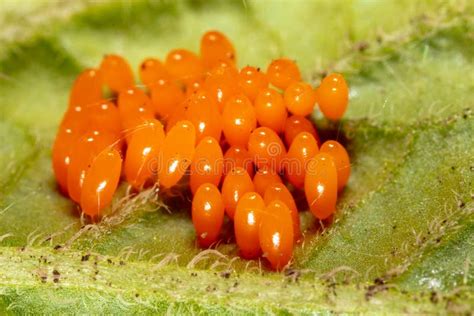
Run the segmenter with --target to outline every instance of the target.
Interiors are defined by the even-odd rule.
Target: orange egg
[[[72,107],[69,107],[64,115],[57,132],[54,144],[53,143],[52,156],[53,168],[56,179],[59,185],[59,189],[63,194],[67,194],[67,172],[70,161],[70,153],[73,145],[77,138],[87,131],[87,122],[88,118],[87,111],[84,110],[83,106],[76,106]]]
[[[216,31],[207,31],[203,36],[201,40],[200,47],[200,52],[203,63],[206,68],[209,69],[213,67],[222,61],[234,64],[236,63],[236,55],[235,50],[231,42],[225,35],[220,32]]]
[[[255,191],[259,194],[263,196],[267,188],[274,183],[282,183],[282,181],[279,175],[273,170],[267,166],[264,166],[256,172],[254,178],[253,176],[253,181],[255,189]]]
[[[248,148],[249,154],[254,158],[254,162],[258,169],[268,166],[270,169],[281,172],[283,160],[286,154],[285,146],[279,137],[272,129],[265,127],[260,127],[252,132],[248,141]]]
[[[100,216],[102,212],[111,202],[114,194],[117,188],[121,173],[122,160],[118,151],[113,148],[108,148],[102,151],[93,159],[89,168],[87,169],[82,188],[81,201],[81,208],[84,213],[95,219]]]
[[[299,189],[304,189],[304,181],[306,173],[306,168],[308,161],[318,153],[318,144],[314,137],[308,132],[300,132],[294,139],[288,151],[285,161],[285,170],[288,181],[294,186]]]
[[[223,122],[223,131],[227,141],[230,145],[241,146],[247,145],[251,133],[257,126],[255,110],[250,101],[244,94],[238,94],[231,97],[225,104],[222,116]]]
[[[292,144],[293,140],[299,133],[303,132],[307,132],[311,134],[315,138],[319,145],[320,144],[319,137],[315,128],[312,122],[305,117],[296,115],[293,115],[288,117],[285,124],[284,133],[285,142],[288,147]]]
[[[253,177],[254,173],[253,157],[249,154],[246,148],[242,146],[232,146],[225,152],[224,159],[224,175],[226,175],[233,169],[239,167],[245,169],[250,176]]]
[[[195,128],[191,122],[183,120],[176,123],[167,134],[165,138],[162,151],[158,161],[158,181],[160,185],[165,188],[169,188],[177,184],[184,174],[191,163],[195,151],[196,135]]]
[[[254,191],[254,186],[250,177],[246,171],[242,168],[237,167],[231,170],[224,179],[222,187],[222,193],[224,204],[225,210],[228,216],[233,220],[237,204],[240,199],[245,193],[249,192]]]
[[[203,87],[205,89],[211,94],[218,104],[221,112],[223,111],[224,106],[229,98],[234,95],[240,93],[240,88],[238,84],[238,73],[236,68],[231,64],[225,62],[221,62],[213,68],[207,72],[207,76],[204,82]]]
[[[145,92],[141,89],[137,87],[131,87],[121,91],[118,96],[117,101],[117,105],[120,111],[130,108],[134,108],[149,102],[149,98]]]
[[[293,82],[297,81],[301,81],[301,75],[298,67],[295,62],[286,58],[280,58],[272,61],[267,70],[267,76],[271,84],[276,87],[280,89],[284,90]]]
[[[163,126],[158,120],[153,119],[145,122],[141,125],[137,127],[131,136],[128,145],[124,165],[124,172],[126,180],[131,186],[137,190],[142,189],[147,183],[155,178],[157,171],[157,164],[160,150],[162,149],[165,136]]]
[[[284,100],[289,112],[295,115],[305,116],[309,115],[313,112],[316,101],[316,94],[312,87],[308,83],[302,82],[294,82],[285,89],[284,96]]]
[[[87,170],[96,156],[103,150],[108,147],[114,148],[113,144],[117,139],[117,135],[106,132],[102,132],[95,130],[87,132],[77,139],[71,146],[71,151],[69,165],[67,175],[68,194],[73,201],[80,203],[83,184],[86,173]]]
[[[259,230],[259,238],[260,246],[263,252],[263,256],[269,261],[273,269],[277,270],[281,270],[288,264],[292,257],[293,253],[294,237],[291,213],[287,206],[281,200],[275,200],[266,206],[264,214],[261,219],[261,222]]]
[[[74,82],[69,95],[69,106],[83,106],[100,101],[102,98],[102,81],[100,71],[96,69],[86,69],[80,73]]]
[[[269,83],[265,73],[260,70],[260,68],[256,68],[251,66],[247,66],[242,68],[240,72],[238,77],[238,81],[240,88],[245,95],[253,102],[256,98],[259,92],[264,89],[268,88]]]
[[[185,95],[183,91],[179,85],[175,82],[170,80],[158,80],[157,83],[150,86],[150,92],[153,106],[155,113],[161,117],[165,122],[174,112],[175,108],[181,104],[185,99]]]
[[[197,55],[190,51],[185,49],[174,49],[168,53],[165,61],[165,65],[166,69],[173,78],[180,80],[185,80],[199,76],[201,76],[204,72],[204,70],[200,59]]]
[[[222,129],[222,118],[217,104],[215,101],[206,90],[201,89],[188,98],[185,110],[185,118],[192,122],[196,129],[197,143],[208,135],[214,138],[218,141],[220,140]]]
[[[206,248],[210,246],[218,240],[218,238],[224,218],[224,206],[221,194],[215,185],[208,183],[203,183],[197,190],[193,198],[192,205],[192,219],[196,232],[198,242],[200,246]]]
[[[203,76],[199,76],[190,78],[187,80],[183,81],[184,86],[185,96],[188,97],[192,96],[193,94],[198,92],[198,91],[203,89],[205,78],[204,74]],[[215,98],[212,99],[215,101]]]
[[[283,131],[288,114],[284,103],[283,98],[280,93],[273,89],[269,88],[266,88],[259,91],[255,101],[255,107],[256,117],[258,122],[261,126],[268,127],[279,133]]]
[[[304,187],[307,201],[311,211],[315,217],[322,220],[327,218],[336,211],[337,191],[337,170],[332,157],[326,153],[320,153],[309,160],[306,173]]]
[[[152,85],[157,84],[161,80],[166,80],[171,78],[167,71],[163,63],[159,60],[155,58],[146,58],[141,64],[139,68],[139,73],[140,79],[142,83],[149,87]]]
[[[222,151],[218,142],[215,138],[208,136],[201,140],[196,148],[190,170],[190,187],[192,192],[195,193],[201,184],[206,183],[210,183],[216,186],[219,185],[223,172],[224,161]]]
[[[347,108],[349,96],[349,89],[345,80],[343,76],[339,74],[331,74],[324,78],[319,86],[316,91],[316,99],[320,109],[324,116],[332,120],[339,120],[344,114]]]
[[[67,109],[63,116],[63,118],[60,124],[62,126],[66,124],[72,127],[73,125],[77,129],[80,127],[83,131],[87,130],[87,125],[89,118],[88,106],[75,105],[77,106],[72,106]],[[98,103],[93,103],[96,104]]]
[[[101,100],[101,101],[90,104],[85,109],[87,117],[87,126],[96,129],[110,132],[120,137],[121,131],[121,125],[120,114],[118,109],[113,103],[109,101]]]
[[[337,170],[337,175],[338,191],[342,190],[346,184],[349,178],[351,170],[350,159],[348,154],[345,148],[338,142],[333,140],[329,140],[324,143],[321,147],[320,151],[328,154],[332,156]]]
[[[300,227],[300,220],[298,210],[296,204],[292,195],[285,185],[282,183],[275,182],[267,187],[264,194],[264,201],[267,206],[271,204],[272,201],[279,200],[287,206],[290,211],[292,220],[293,228],[293,234],[296,240],[301,236]]]
[[[167,134],[179,121],[187,120],[186,110],[188,106],[188,102],[184,101],[186,102],[181,103],[175,107],[174,112],[165,120],[166,122],[166,130]]]
[[[237,204],[234,219],[234,231],[237,245],[240,251],[240,255],[244,258],[249,259],[257,258],[261,252],[259,241],[259,228],[265,205],[261,196],[255,192],[247,192],[242,196]]]
[[[54,174],[60,190],[64,194],[68,194],[67,183],[67,177],[70,160],[71,148],[77,138],[79,133],[72,124],[70,126],[68,121],[63,121],[57,132],[52,151],[52,163]]]
[[[105,55],[101,63],[100,68],[101,75],[102,81],[108,88],[114,92],[118,93],[122,90],[130,88],[134,85],[134,81],[132,69],[126,60],[120,56],[112,54],[108,54],[110,55]]]
[[[118,106],[122,128],[128,142],[133,134],[136,126],[140,125],[145,121],[154,119],[154,114],[150,99],[144,92],[144,91],[137,88],[129,88],[131,89],[126,89],[120,92],[118,98]]]

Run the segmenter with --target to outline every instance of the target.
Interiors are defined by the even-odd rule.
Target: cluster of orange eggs
[[[164,62],[153,58],[145,59],[138,69],[143,88],[135,85],[132,69],[121,56],[105,55],[98,69],[86,69],[75,80],[70,93],[69,106],[60,125],[53,148],[53,167],[60,190],[80,205],[83,212],[96,220],[111,202],[121,177],[137,191],[156,184],[163,191],[187,182],[192,193],[192,218],[200,247],[209,247],[218,240],[225,213],[233,221],[236,242],[243,258],[255,258],[263,254],[275,269],[282,269],[291,260],[294,244],[301,236],[298,211],[292,192],[304,192],[310,210],[319,219],[324,219],[334,213],[338,193],[347,182],[350,171],[349,157],[343,146],[335,141],[328,141],[320,146],[317,131],[307,116],[313,113],[316,103],[327,118],[337,120],[344,114],[348,101],[348,86],[340,74],[327,75],[316,89],[302,80],[298,67],[294,61],[284,58],[273,60],[265,72],[250,65],[237,70],[235,49],[226,36],[214,30],[202,35],[199,55],[184,49],[171,50]],[[103,88],[108,89],[112,98],[104,99]]]

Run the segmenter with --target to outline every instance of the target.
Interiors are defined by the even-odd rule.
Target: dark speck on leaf
[[[297,282],[299,279],[301,275],[301,272],[299,270],[293,269],[288,269],[285,271],[285,275],[290,281],[294,282]]]
[[[385,284],[385,280],[379,277],[374,280],[374,284],[378,285],[382,285]]]
[[[54,283],[58,283],[59,282],[60,274],[58,270],[54,269],[52,273],[53,273],[53,281]]]
[[[388,288],[388,286],[383,283],[382,284],[378,284],[370,285],[367,289],[367,290],[365,294],[365,299],[368,301],[375,295],[380,292],[386,291]],[[373,281],[376,282],[377,282],[377,280],[384,282],[381,278],[378,278]]]
[[[57,250],[58,250],[62,248],[62,245],[58,245],[60,244],[57,245],[52,249]]]
[[[47,279],[47,275],[43,274],[44,275],[40,275],[40,278],[42,283],[46,283]]]
[[[231,271],[229,270],[224,270],[226,271],[222,271],[220,274],[220,276],[226,279],[228,279],[230,277],[231,273]]]
[[[81,261],[84,262],[89,260],[90,255],[89,254],[85,254],[87,255],[83,255],[81,258]]]
[[[362,52],[369,48],[369,44],[367,42],[363,41],[360,42],[356,44],[356,49],[361,52]]]

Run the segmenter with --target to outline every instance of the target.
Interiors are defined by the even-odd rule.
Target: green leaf
[[[20,5],[8,1],[0,10],[0,76],[0,308],[10,313],[141,313],[225,313],[308,313],[316,311],[357,312],[459,312],[473,310],[474,273],[471,266],[474,261],[474,139],[473,100],[474,89],[473,6],[459,1],[284,1],[188,1],[146,1],[67,4],[39,3]],[[195,245],[188,201],[158,197],[151,191],[126,199],[126,185],[122,185],[109,215],[98,225],[84,224],[76,206],[57,192],[51,168],[50,152],[57,125],[67,104],[68,89],[81,68],[97,65],[104,53],[117,52],[128,58],[135,67],[147,56],[163,57],[170,48],[186,47],[197,51],[200,35],[212,27],[223,31],[236,43],[240,65],[251,64],[263,67],[273,58],[286,55],[297,60],[305,78],[317,84],[323,73],[334,70],[347,74],[351,89],[350,108],[341,124],[328,123],[316,110],[313,117],[323,137],[338,139],[347,145],[352,159],[352,176],[338,203],[338,211],[332,222],[317,223],[307,211],[300,214],[305,232],[304,242],[297,247],[292,267],[285,276],[268,270],[264,262],[239,260],[234,242],[220,244],[214,251],[200,251]],[[231,236],[232,223],[226,223],[223,236]],[[18,17],[26,17],[24,23],[18,23]]]

